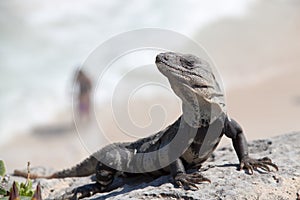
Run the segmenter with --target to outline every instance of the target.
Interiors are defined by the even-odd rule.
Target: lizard
[[[182,100],[182,115],[172,124],[157,133],[147,137],[139,139],[135,142],[117,143],[109,144],[93,154],[82,162],[71,168],[56,172],[49,176],[40,176],[31,174],[31,178],[55,178],[80,177],[95,174],[96,182],[76,188],[64,199],[79,199],[93,195],[107,190],[117,176],[126,176],[149,175],[153,177],[158,177],[163,175],[170,174],[175,185],[187,189],[198,189],[197,184],[204,182],[211,182],[208,178],[204,177],[198,170],[201,166],[211,155],[224,135],[231,138],[233,146],[239,160],[239,170],[244,169],[248,174],[252,175],[254,170],[261,169],[269,173],[272,166],[277,172],[278,168],[269,157],[256,159],[249,156],[247,142],[243,129],[236,120],[230,118],[226,111],[224,93],[221,88],[209,63],[203,59],[191,54],[184,54],[172,52],[165,52],[157,55],[155,63],[158,69],[168,80],[173,91]],[[14,175],[22,175],[22,172],[16,170]],[[197,169],[192,173],[186,173],[191,169]]]

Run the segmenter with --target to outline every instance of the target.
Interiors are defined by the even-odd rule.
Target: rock
[[[237,170],[238,164],[237,158],[231,147],[224,147],[219,149],[214,152],[214,158],[204,164],[201,170],[203,175],[211,180],[211,184],[206,183],[198,185],[199,189],[195,191],[181,189],[173,186],[170,182],[170,176],[164,176],[154,180],[150,179],[145,182],[145,178],[128,179],[123,186],[117,188],[109,192],[97,194],[92,197],[87,199],[108,199],[112,200],[119,199],[177,199],[220,199],[225,200],[240,199],[255,200],[253,199],[268,200],[299,199],[300,187],[300,147],[299,143],[300,139],[300,132],[279,136],[271,139],[254,141],[249,143],[249,149],[252,153],[251,156],[256,158],[268,156],[278,165],[279,171],[270,173],[256,172],[252,176]],[[66,192],[74,188],[91,182],[92,177],[85,177],[83,178],[70,178],[49,180],[41,179],[35,180],[35,185],[39,181],[42,185],[43,199],[57,199]],[[119,178],[114,183],[114,187],[125,182]]]

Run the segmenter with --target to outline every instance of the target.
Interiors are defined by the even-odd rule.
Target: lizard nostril
[[[156,58],[156,63],[160,62],[161,59],[159,55],[157,55]]]

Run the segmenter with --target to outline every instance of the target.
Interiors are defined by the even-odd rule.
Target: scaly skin
[[[199,168],[203,162],[207,160],[218,144],[224,134],[231,139],[240,162],[240,168],[246,170],[249,174],[253,174],[253,170],[259,168],[266,171],[270,171],[270,166],[278,170],[276,165],[269,158],[255,159],[249,157],[248,152],[247,143],[242,129],[238,123],[227,116],[225,108],[224,95],[208,63],[195,56],[169,52],[157,55],[156,60],[156,64],[160,72],[167,77],[174,92],[182,101],[182,106],[183,114],[171,125],[165,129],[151,136],[136,141],[131,143],[120,143],[108,145],[94,154],[78,165],[70,169],[61,171],[44,178],[60,178],[85,176],[96,173],[97,183],[83,186],[76,189],[69,194],[64,195],[64,199],[78,199],[92,195],[96,193],[106,191],[109,186],[118,172],[123,172],[124,175],[130,176],[134,176],[138,174],[145,174],[157,177],[166,174],[171,174],[175,184],[186,189],[197,189],[197,184],[211,181],[197,172],[187,175],[186,170]],[[20,171],[16,171],[16,175],[22,175]],[[152,155],[151,152],[159,152]],[[143,156],[146,154],[152,156]],[[32,176],[35,178],[39,176]]]

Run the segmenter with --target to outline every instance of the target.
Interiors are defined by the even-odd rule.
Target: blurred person
[[[75,81],[74,79],[75,85],[76,83],[78,87],[77,96],[77,111],[79,118],[79,119],[81,122],[85,122],[89,120],[90,118],[90,103],[91,105],[90,99],[90,95],[92,87],[92,83],[90,78],[80,69],[76,72],[75,77]]]

